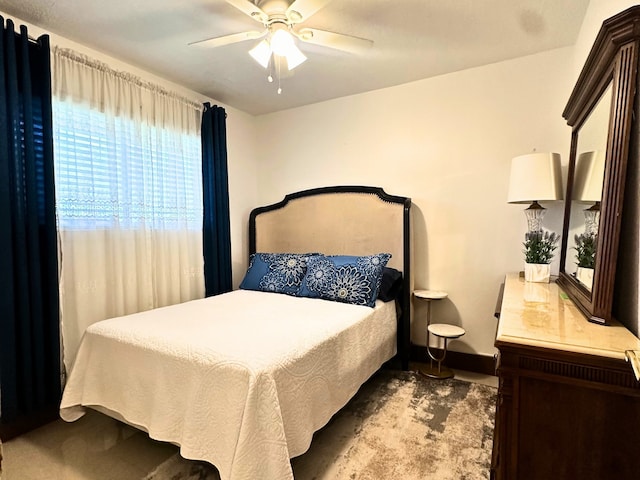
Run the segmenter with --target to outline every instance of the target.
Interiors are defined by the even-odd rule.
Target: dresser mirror
[[[600,213],[600,207],[602,200],[607,142],[611,110],[612,84],[610,83],[585,121],[578,129],[571,197],[567,197],[569,212],[569,223],[566,235],[567,246],[564,271],[576,280],[580,286],[591,292],[593,284]]]
[[[605,21],[597,37],[563,113],[564,117],[572,128],[572,136],[565,202],[565,213],[561,249],[559,283],[589,321],[606,325],[612,321],[612,307],[627,162],[630,144],[636,82],[640,33],[633,27],[640,22],[640,6],[635,6]]]

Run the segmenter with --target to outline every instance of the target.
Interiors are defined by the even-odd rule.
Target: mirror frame
[[[559,277],[557,282],[576,304],[589,321],[600,324],[611,324],[614,289],[624,195],[627,161],[629,154],[637,77],[638,55],[640,44],[640,6],[634,6],[604,21],[562,115],[572,128],[572,136],[566,194]],[[609,121],[602,200],[600,206],[600,218],[593,285],[590,291],[572,276],[565,272],[571,204],[579,131],[602,95],[612,83],[612,101]]]

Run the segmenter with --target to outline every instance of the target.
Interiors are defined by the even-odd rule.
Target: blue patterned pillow
[[[392,255],[385,253],[367,256],[326,256],[320,255],[308,258],[307,271],[297,296],[302,296],[325,299],[359,305],[374,306],[380,286],[383,270]]]
[[[251,255],[248,270],[243,280],[240,285],[240,289],[255,290],[296,295],[300,287],[307,270],[307,262],[312,254],[270,253],[256,253]]]

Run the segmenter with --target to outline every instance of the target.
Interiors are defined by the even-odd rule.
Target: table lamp
[[[530,204],[525,211],[529,232],[541,231],[541,223],[546,209],[537,202],[544,201],[554,201],[563,199],[562,188],[561,159],[559,153],[533,153],[519,156],[512,159],[509,186],[508,203]]]
[[[572,200],[579,202],[594,204],[589,208],[584,210],[585,220],[585,233],[590,234],[597,234],[598,229],[604,177],[604,172],[605,152],[601,151],[592,151],[579,154],[576,164],[573,186]]]

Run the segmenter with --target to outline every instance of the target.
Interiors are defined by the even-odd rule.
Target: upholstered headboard
[[[399,300],[401,311],[398,328],[398,355],[404,369],[408,369],[410,325],[411,257],[410,198],[388,195],[382,188],[361,186],[338,186],[312,189],[286,195],[282,201],[275,204],[254,209],[250,214],[249,233],[250,252],[295,253],[317,252],[332,255],[367,255],[384,252],[393,254],[387,265],[403,272],[403,291]]]

